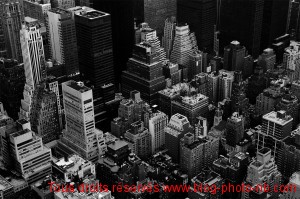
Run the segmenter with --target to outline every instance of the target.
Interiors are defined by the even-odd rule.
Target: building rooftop
[[[273,122],[279,125],[283,126],[287,124],[293,120],[293,119],[290,115],[286,115],[285,112],[286,111],[279,111],[277,112],[273,111],[269,113],[268,113],[263,116],[263,119]]]
[[[4,192],[9,189],[13,188],[13,185],[9,182],[2,176],[0,174],[0,191],[4,191]]]
[[[65,15],[69,14],[71,13],[67,10],[60,8],[53,8],[49,10],[49,12],[56,13],[56,14]]]
[[[88,87],[86,86],[85,86],[83,82],[77,82],[73,80],[69,80],[71,81],[65,82],[66,85],[74,89],[75,90],[76,90],[82,93],[86,92],[92,89]]]
[[[206,100],[208,100],[208,97],[200,93],[197,94],[192,96],[187,96],[180,98],[182,99],[181,102],[183,104],[192,105],[190,106],[196,105]]]
[[[128,146],[128,143],[126,141],[122,140],[118,140],[120,139],[116,140],[110,143],[107,147],[112,149],[112,150],[116,151],[126,146]]]
[[[71,172],[73,173],[79,171],[81,166],[83,165],[87,165],[88,164],[92,165],[92,162],[89,161],[84,159],[77,155],[74,155],[67,159],[63,158],[60,159],[54,164],[66,172]]]
[[[110,14],[100,11],[96,10],[92,10],[90,11],[84,11],[77,13],[76,14],[83,17],[90,19],[95,19],[100,18],[105,16],[109,16]]]
[[[10,135],[15,138],[26,134],[29,132],[32,132],[28,129],[24,129],[26,130],[23,130],[16,132],[12,134]]]

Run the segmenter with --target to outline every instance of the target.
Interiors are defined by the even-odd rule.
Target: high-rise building
[[[198,115],[199,116],[201,116],[205,117],[208,111],[208,97],[204,95],[199,93],[191,96],[186,96],[178,98],[171,102],[172,110],[172,114],[174,114],[178,113],[186,116],[192,125],[196,124]]]
[[[201,172],[191,179],[191,184],[190,189],[188,195],[190,199],[195,199],[214,198],[219,198],[223,197],[220,195],[222,195],[220,190],[218,190],[218,187],[222,186],[225,182],[225,180],[217,173],[213,171],[208,170],[204,170],[206,171]],[[206,189],[203,187],[212,187],[209,189],[204,190]]]
[[[264,75],[263,70],[261,67],[257,66],[254,71],[254,74],[249,77],[248,79],[248,83],[247,96],[249,99],[250,104],[255,104],[256,102],[256,98],[259,94],[263,92],[263,90],[267,88],[267,81]]]
[[[279,198],[282,199],[296,199],[300,194],[300,175],[299,171],[297,171],[291,176],[289,182],[286,186],[287,187],[290,189],[281,194]]]
[[[300,2],[297,0],[293,0],[295,1],[291,1],[290,10],[290,19],[288,27],[288,32],[294,40],[299,40],[300,36],[300,29],[299,22],[300,12]]]
[[[243,115],[239,115],[239,113],[238,112],[234,112],[231,117],[227,119],[226,129],[226,142],[229,146],[234,147],[244,138],[245,124],[245,118]]]
[[[209,97],[211,103],[212,102],[214,104],[218,102],[219,92],[219,82],[220,78],[219,74],[218,74],[215,72],[208,74],[208,82],[210,83],[208,83],[211,90]]]
[[[230,99],[232,95],[232,85],[234,81],[234,72],[232,71],[220,70],[219,86],[218,91],[219,89],[218,97],[219,101],[221,101],[225,99]]]
[[[68,9],[74,7],[75,7],[75,0],[51,0],[51,7],[54,8]]]
[[[190,80],[194,78],[194,76],[202,72],[207,72],[203,70],[202,65],[202,52],[200,51],[193,51],[189,56],[189,60],[188,71],[188,79]]]
[[[37,1],[27,0],[23,0],[24,12],[24,16],[26,17],[30,17],[38,20],[39,22],[43,23],[47,22],[44,20],[46,20],[47,12],[51,9],[51,5],[49,1],[42,1],[44,0]]]
[[[37,27],[34,19],[25,16],[25,20],[26,24],[22,25],[22,29],[20,32],[20,38],[22,49],[23,60],[24,64],[26,80],[26,83],[32,85],[34,89],[41,81],[42,81],[45,68],[45,57],[44,53],[43,40],[38,27]]]
[[[75,74],[79,72],[78,61],[77,40],[76,36],[75,23],[72,18],[72,14],[68,11],[60,8],[53,8],[47,12],[47,29],[49,36],[49,43],[51,51],[51,58],[61,63],[65,64],[67,75],[71,75]],[[78,42],[80,47],[81,42]]]
[[[22,93],[25,83],[25,79],[24,66],[23,64],[19,64],[17,60],[5,59],[0,59],[0,83],[1,87],[0,92],[0,100],[3,104],[8,115],[15,120],[19,119],[18,118],[18,114],[20,105],[21,105]]]
[[[2,22],[0,22],[0,57],[7,58],[7,55],[6,42],[4,33],[3,26]]]
[[[186,25],[182,25],[178,24],[179,25],[176,25],[175,37],[174,38],[172,50],[170,56],[170,61],[174,63],[177,63],[186,67],[190,66],[189,65],[189,55],[194,51],[198,50],[197,42],[196,39],[195,34],[190,32],[189,25],[185,24]]]
[[[291,38],[289,34],[285,34],[280,36],[275,39],[274,40],[271,47],[275,51],[276,55],[276,61],[279,65],[280,64],[283,62],[283,55],[285,51],[286,48],[290,46]]]
[[[250,124],[249,111],[249,99],[246,97],[247,83],[246,81],[243,81],[242,76],[242,71],[235,71],[234,76],[234,81],[232,85],[232,89],[231,104],[232,112],[238,112],[242,114],[244,116],[245,120],[245,126],[247,126]]]
[[[144,127],[144,125],[143,121],[138,121],[131,124],[129,130],[128,129],[124,135],[125,140],[127,141],[132,153],[136,154],[138,157],[145,158],[149,157],[149,156],[151,153],[151,136],[148,129]]]
[[[33,132],[30,127],[30,123],[27,121],[22,119],[17,121],[12,127],[1,133],[2,134],[3,152],[5,154],[9,154],[8,159],[5,159],[5,164],[11,167],[20,174],[29,183],[34,183],[39,180],[43,179],[52,172],[51,158],[52,158],[51,150],[43,145],[42,139]]]
[[[132,56],[129,60],[127,66],[127,71],[123,71],[122,78],[122,91],[125,97],[129,95],[130,91],[134,90],[138,90],[141,94],[142,99],[148,103],[153,105],[158,103],[158,91],[159,91],[165,88],[165,78],[163,75],[162,67],[162,63],[159,59],[159,54],[151,44],[147,43],[141,43],[135,45],[134,51]]]
[[[166,51],[166,55],[167,59],[170,59],[171,51],[172,53],[174,39],[175,35],[176,25],[176,17],[174,16],[171,17],[166,19],[165,22],[164,30],[164,34],[162,38],[162,45],[165,51]]]
[[[23,93],[23,99],[21,99],[21,106],[18,115],[19,119],[24,119],[28,121],[30,121],[30,115],[32,100],[32,98],[34,90],[33,86],[31,84],[25,83]]]
[[[196,138],[194,134],[192,133],[188,133],[184,135],[184,136],[180,141],[180,168],[185,172],[188,174],[189,178],[191,178],[196,175],[202,171],[206,168],[210,166],[213,161],[218,158],[219,140],[219,139],[214,138],[210,139],[206,139],[206,137],[202,138]]]
[[[258,131],[257,138],[257,150],[260,150],[262,148],[267,147],[271,149],[274,156],[277,163],[278,161],[279,153],[281,146],[282,140],[290,135],[292,131],[292,126],[293,118],[289,115],[287,115],[285,111],[279,111],[277,112],[273,111],[263,116],[263,119],[261,131]]]
[[[178,22],[189,22],[190,27],[191,31],[195,32],[195,35],[197,39],[198,45],[201,50],[207,48],[212,52],[213,48],[214,40],[214,26],[217,20],[217,1],[213,0],[204,0],[192,1],[178,0]]]
[[[143,0],[144,4],[143,10],[144,12],[144,21],[146,22],[157,31],[159,38],[162,36],[164,28],[164,23],[167,18],[174,16],[176,16],[177,12],[177,1],[175,0],[166,0],[162,1],[158,0]]]
[[[149,130],[151,137],[151,153],[154,154],[160,150],[164,145],[165,147],[165,134],[164,130],[168,123],[168,117],[165,113],[161,112],[155,112],[157,113],[153,113],[149,119]]]
[[[151,44],[155,49],[155,51],[159,53],[160,61],[162,61],[166,60],[166,51],[165,53],[164,48],[161,47],[160,41],[158,38],[155,30],[149,27],[148,23],[141,23],[139,29],[138,28],[135,32],[136,41],[134,42],[137,44],[142,42],[146,42]]]
[[[298,99],[299,101],[300,97],[300,82],[298,79],[297,81],[293,81],[291,86],[291,90],[292,94],[294,94]]]
[[[261,41],[262,26],[264,2],[263,0],[252,0],[240,1],[222,0],[220,6],[220,24],[219,28],[220,32],[220,49],[223,49],[225,45],[234,40],[238,40],[244,45],[251,55],[255,58],[259,55],[261,47]]]
[[[286,70],[287,69],[294,71],[296,76],[295,79],[299,79],[300,77],[300,63],[299,65],[300,59],[300,42],[298,42],[292,41],[289,47],[285,48],[285,51],[283,55],[283,66]]]
[[[256,59],[255,61],[251,55],[246,55],[244,58],[243,68],[242,69],[243,77],[246,78],[250,77],[254,72],[254,65],[255,65],[254,63],[258,61]]]
[[[279,1],[265,0],[263,4],[263,22],[261,34],[261,50],[270,47],[274,39],[287,33],[287,31],[289,23],[290,16],[289,15],[290,4],[291,0],[283,0]]]
[[[6,2],[1,2],[0,7],[1,9],[0,14],[2,15],[1,20],[2,26],[4,33],[4,37],[6,44],[5,44],[7,51],[7,57],[15,59],[19,61],[19,63],[22,63],[23,61],[21,46],[20,39],[20,31],[22,27],[23,16],[23,12],[19,2],[12,2],[4,3]]]
[[[286,111],[286,114],[291,116],[293,119],[293,129],[295,129],[299,123],[299,99],[294,95],[292,95],[288,90],[287,93],[283,95],[280,102],[275,107],[277,111],[283,110]]]
[[[267,148],[263,148],[257,152],[257,154],[256,159],[253,160],[248,167],[247,176],[245,181],[245,185],[249,186],[250,185],[253,191],[249,192],[245,190],[242,194],[242,198],[245,199],[250,199],[252,194],[250,194],[256,191],[254,190],[257,190],[264,193],[270,195],[267,197],[271,197],[278,198],[279,193],[275,187],[281,184],[281,174],[278,170],[277,166],[275,163],[274,158],[271,154],[271,149]],[[264,190],[264,183],[270,187],[267,188],[266,185]]]
[[[270,70],[274,69],[274,66],[276,62],[276,54],[275,54],[273,49],[269,48],[268,48],[264,50],[262,54],[258,57],[258,65],[263,68],[264,72],[268,70]]]
[[[282,146],[279,153],[279,164],[278,164],[280,172],[281,172],[284,179],[289,179],[294,172],[299,171],[300,167],[300,128],[299,128],[292,132],[290,136],[286,137],[282,142]]]
[[[57,97],[55,93],[46,88],[46,84],[47,83],[43,82],[35,88],[32,98],[31,110],[30,115],[30,121],[32,130],[40,137],[42,138],[43,143],[47,143],[57,139],[60,131],[59,115],[58,112]]]
[[[224,48],[224,69],[231,71],[242,70],[244,61],[244,58],[246,54],[246,49],[243,45],[242,47],[238,41],[232,41],[229,45]]]
[[[167,81],[169,80],[169,83],[167,82],[166,85],[167,83],[166,87],[170,87],[177,84],[181,82],[181,69],[179,69],[179,65],[171,62],[168,60],[167,60],[163,62],[163,73]]]
[[[65,145],[79,155],[84,158],[90,160],[94,162],[98,160],[98,149],[100,140],[99,139],[99,132],[95,128],[94,110],[93,101],[93,96],[92,89],[87,87],[81,82],[76,82],[73,80],[71,80],[62,84],[62,88],[64,104],[64,109],[66,121],[66,129],[60,142]]]
[[[176,114],[171,117],[169,122],[164,131],[165,131],[165,148],[168,149],[168,153],[171,157],[174,162],[179,163],[180,157],[180,141],[184,136],[185,134],[189,133],[193,133],[194,131],[187,118],[183,115],[179,114]]]

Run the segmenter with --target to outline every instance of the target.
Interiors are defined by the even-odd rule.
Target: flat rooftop
[[[92,9],[94,10],[90,10],[86,11],[84,10],[81,12],[77,12],[76,15],[84,17],[90,19],[94,19],[101,18],[105,16],[109,16],[110,14],[100,11],[96,10]]]
[[[115,151],[120,149],[124,147],[124,146],[128,146],[128,143],[126,141],[122,140],[116,140],[114,141],[110,144],[106,147],[108,147],[112,149],[112,150],[116,150]]]
[[[71,81],[66,82],[66,85],[74,89],[75,90],[76,90],[82,93],[86,92],[92,89],[88,87],[83,84],[83,82],[77,82],[73,80],[69,80]]]
[[[288,115],[282,118],[280,118],[277,116],[277,112],[273,111],[269,113],[264,115],[263,118],[264,119],[275,123],[279,125],[283,126],[287,124],[293,120],[293,118],[292,117]]]
[[[69,14],[71,13],[67,10],[60,8],[53,8],[48,11],[50,12],[63,15],[64,14]]]

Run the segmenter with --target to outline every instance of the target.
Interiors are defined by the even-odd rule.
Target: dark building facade
[[[21,104],[21,100],[23,97],[23,91],[25,83],[25,77],[24,66],[23,64],[19,64],[16,60],[7,59],[4,59],[0,60],[0,83],[1,87],[0,92],[0,102],[2,102],[9,116],[16,120],[18,119],[18,114]]]
[[[237,40],[242,43],[253,57],[256,58],[260,53],[260,44],[262,27],[263,7],[264,5],[262,0],[223,0],[220,7],[220,49],[223,49],[225,45],[234,40]]]
[[[182,0],[178,0],[177,3],[178,10],[177,15],[178,21],[183,23],[188,22],[190,27],[191,31],[195,32],[195,35],[197,39],[197,44],[200,50],[206,48],[209,50],[213,50],[214,36],[214,26],[216,23],[217,17],[216,19],[217,13],[217,0],[195,0],[191,1]]]
[[[274,39],[285,34],[286,32],[289,15],[289,12],[290,0],[282,0],[278,1],[268,0],[264,0],[263,11],[263,22],[261,38],[261,50],[265,49],[271,45]]]

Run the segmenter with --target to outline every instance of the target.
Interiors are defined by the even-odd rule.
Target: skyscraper
[[[291,1],[290,10],[290,19],[288,28],[288,32],[294,40],[298,40],[300,37],[300,28],[299,24],[300,16],[300,2],[297,0],[293,0],[295,1]]]
[[[219,93],[219,101],[221,101],[225,99],[230,99],[232,95],[232,85],[234,81],[234,72],[224,70],[220,70],[219,89],[218,87]]]
[[[254,71],[254,74],[249,77],[248,79],[248,83],[247,96],[249,99],[250,104],[255,104],[256,100],[256,98],[259,94],[263,92],[264,88],[265,90],[267,86],[267,81],[264,75],[263,70],[261,67],[257,66]]]
[[[165,131],[164,133],[165,128],[167,125],[168,121],[168,117],[165,113],[161,112],[155,112],[157,113],[153,113],[149,119],[149,130],[151,137],[151,153],[154,154],[160,150],[164,145],[165,147]]]
[[[300,42],[298,42],[292,41],[289,47],[285,48],[285,51],[283,55],[283,67],[286,69],[292,70],[295,74],[295,78],[297,81],[300,77]]]
[[[57,139],[60,131],[59,120],[58,110],[57,103],[57,98],[54,92],[47,90],[45,83],[41,83],[43,84],[37,86],[33,94],[33,102],[31,106],[31,111],[30,115],[31,127],[34,132],[43,139],[43,143],[47,143]]]
[[[20,31],[22,50],[25,72],[26,79],[26,83],[32,85],[34,89],[39,83],[40,83],[43,78],[43,74],[45,69],[45,60],[43,42],[42,35],[41,37],[40,31],[34,19],[25,16],[25,20],[26,24],[22,25],[22,30]]]
[[[189,80],[193,79],[195,75],[197,75],[202,72],[207,72],[203,70],[202,65],[202,57],[203,55],[201,51],[193,51],[189,56],[190,62],[189,60],[188,71],[188,76]]]
[[[152,27],[156,30],[157,30],[159,38],[162,36],[164,27],[164,23],[166,19],[172,16],[176,16],[177,12],[177,1],[175,0],[143,0],[144,4],[144,21],[148,23]]]
[[[235,112],[234,112],[231,117],[227,119],[227,123],[226,128],[227,126],[226,137],[226,142],[229,146],[234,147],[241,141],[244,136],[245,124],[245,118],[243,115],[239,115],[239,113]]]
[[[66,122],[66,130],[60,142],[84,158],[90,160],[94,162],[98,160],[98,145],[99,132],[95,128],[94,110],[93,101],[93,96],[92,89],[87,87],[81,82],[76,82],[72,80],[63,83],[62,86],[63,97]]]
[[[19,64],[17,60],[5,59],[0,59],[0,83],[1,87],[0,92],[0,102],[2,102],[8,115],[15,120],[19,119],[18,118],[19,106],[20,108],[24,86],[26,79],[25,80],[24,66],[23,64]]]
[[[2,22],[0,22],[0,47],[1,45],[0,50],[0,57],[8,58],[7,57],[7,53],[6,44],[4,32]]]
[[[198,45],[201,50],[205,48],[209,49],[212,53],[213,48],[214,38],[214,25],[216,24],[217,16],[217,4],[215,0],[202,0],[192,1],[178,0],[177,4],[178,8],[178,22],[189,22],[190,27],[191,31],[195,32],[195,35],[197,39]]]
[[[40,22],[44,24],[46,19],[47,12],[51,9],[51,6],[50,1],[37,1],[25,0],[23,1],[24,11],[24,16],[26,17],[30,17],[36,19]]]
[[[220,49],[223,49],[225,45],[234,40],[238,40],[244,45],[251,55],[255,58],[259,55],[261,47],[260,43],[262,30],[263,10],[264,6],[264,0],[247,0],[243,1],[239,0],[235,1],[227,0],[222,0],[220,7],[220,28],[219,26],[220,34]]]
[[[75,74],[79,72],[78,61],[77,40],[76,37],[75,23],[72,18],[72,14],[68,11],[60,8],[53,8],[47,12],[47,29],[49,36],[49,43],[51,51],[51,58],[61,63],[65,64],[66,68],[67,75]]]
[[[266,70],[270,70],[274,69],[274,68],[276,61],[276,54],[275,54],[273,49],[269,48],[268,48],[264,50],[262,54],[258,57],[258,65],[263,68],[264,72],[268,71]]]
[[[157,104],[158,102],[158,91],[159,91],[165,88],[165,78],[163,75],[162,67],[162,63],[160,60],[159,53],[155,50],[154,46],[148,43],[141,43],[135,45],[133,55],[129,60],[127,66],[127,71],[123,71],[122,78],[122,91],[125,97],[129,95],[130,91],[135,90],[135,89],[139,91],[143,100],[152,105]]]
[[[170,56],[170,61],[174,63],[177,63],[186,67],[190,66],[189,65],[189,57],[188,55],[192,53],[194,51],[198,50],[196,38],[194,33],[191,33],[188,25],[186,24],[184,25],[177,25],[172,49]]]
[[[232,41],[229,45],[224,48],[224,69],[231,71],[242,70],[243,68],[244,58],[246,54],[246,49],[245,47],[240,45],[240,42],[236,41]]]
[[[0,5],[1,10],[0,13],[2,15],[1,19],[2,23],[2,27],[4,32],[4,36],[6,44],[7,54],[8,57],[11,58],[18,60],[20,64],[21,62],[22,64],[23,60],[20,41],[20,31],[22,27],[23,16],[23,12],[22,10],[19,2],[11,2],[7,3],[3,2]]]
[[[176,17],[174,16],[171,17],[166,19],[165,22],[164,30],[164,34],[162,38],[162,45],[166,52],[167,59],[171,58],[170,57],[173,46],[174,36],[175,38],[176,22]]]
[[[270,47],[274,39],[287,33],[287,29],[289,24],[289,14],[290,4],[291,0],[283,0],[277,1],[269,0],[265,0],[263,4],[263,21],[261,35],[261,50]]]

